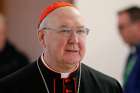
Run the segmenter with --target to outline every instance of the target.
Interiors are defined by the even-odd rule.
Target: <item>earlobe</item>
[[[41,46],[46,47],[45,41],[44,37],[45,39],[45,35],[44,31],[39,31],[38,34],[38,38],[41,45]]]

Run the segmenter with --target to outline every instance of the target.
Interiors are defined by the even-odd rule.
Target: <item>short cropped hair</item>
[[[128,13],[128,14],[130,18],[131,22],[136,22],[140,21],[140,7],[136,6],[131,6],[133,7],[130,7],[126,9],[122,10],[118,12],[118,15],[121,15],[123,13]]]

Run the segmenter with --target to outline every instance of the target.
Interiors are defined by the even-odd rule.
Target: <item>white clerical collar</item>
[[[41,59],[44,65],[49,69],[54,72],[59,73],[60,73],[62,79],[63,78],[68,78],[69,76],[72,72],[62,73],[56,71],[49,67],[48,64],[46,64],[42,53],[41,58]],[[77,70],[79,66],[77,66],[75,70],[73,72]]]

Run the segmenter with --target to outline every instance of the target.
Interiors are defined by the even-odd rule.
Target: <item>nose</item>
[[[76,32],[73,31],[70,36],[69,41],[69,43],[75,44],[79,42],[78,37],[76,33]]]

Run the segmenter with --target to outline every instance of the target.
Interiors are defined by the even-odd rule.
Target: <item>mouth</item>
[[[64,50],[67,52],[77,53],[79,51],[77,50]]]

